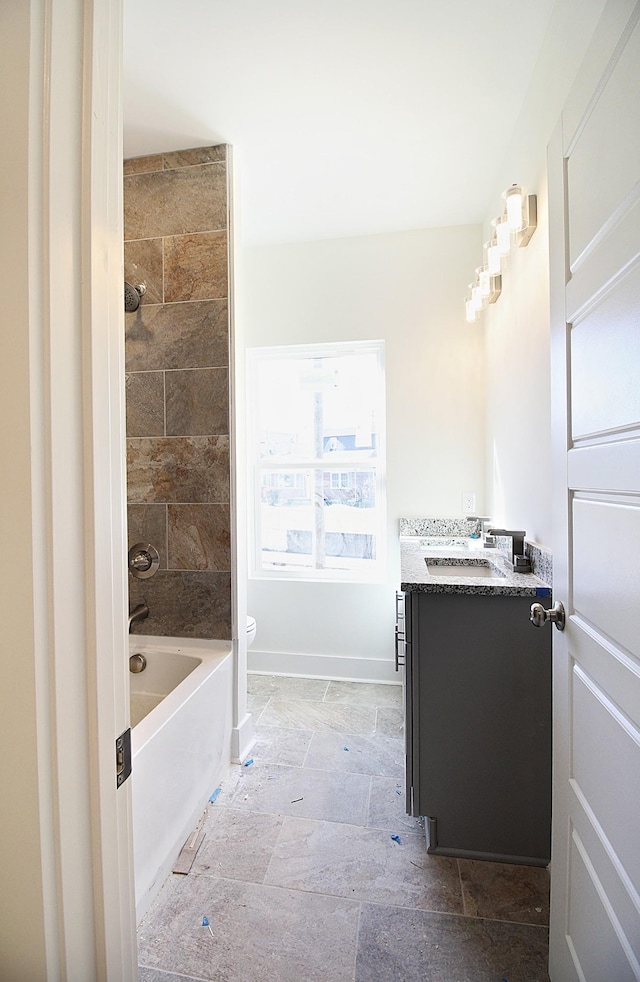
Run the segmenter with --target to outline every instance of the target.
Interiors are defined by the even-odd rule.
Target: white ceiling
[[[239,186],[242,241],[246,244],[295,241],[481,222],[493,196],[495,178],[507,149],[553,9],[553,0],[301,0],[125,0],[124,89],[124,148],[126,157],[224,142],[233,145]]]

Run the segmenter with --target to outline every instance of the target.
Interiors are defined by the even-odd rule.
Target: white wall
[[[486,411],[487,507],[496,523],[509,528],[524,528],[530,538],[549,547],[551,543],[551,458],[548,236],[546,147],[603,8],[605,0],[584,0],[577,18],[574,0],[558,0],[507,157],[497,171],[493,199],[488,205],[485,240],[488,236],[489,221],[501,212],[500,192],[513,183],[525,184],[538,198],[538,227],[527,247],[512,252],[503,281],[502,297],[483,314],[486,341],[487,397]]]
[[[385,582],[373,585],[289,582],[250,580],[248,605],[258,624],[257,639],[249,654],[250,668],[349,677],[397,679],[393,670],[394,593],[399,584],[398,519],[403,516],[449,516],[461,514],[461,493],[466,490],[476,491],[478,510],[484,508],[484,372],[482,331],[464,322],[463,294],[482,245],[479,225],[246,249],[241,254],[243,294],[242,334],[248,347],[257,346],[347,340],[384,339],[386,344],[388,564]]]

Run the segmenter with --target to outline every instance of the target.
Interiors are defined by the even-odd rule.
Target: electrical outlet
[[[462,497],[462,510],[463,514],[475,514],[476,510],[476,497],[475,492],[463,492]]]

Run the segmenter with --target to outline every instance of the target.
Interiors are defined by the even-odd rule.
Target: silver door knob
[[[545,623],[549,622],[553,623],[558,630],[564,630],[566,619],[564,605],[560,602],[556,602],[553,608],[546,609],[539,603],[532,604],[530,610],[530,621],[536,627],[542,627]]]

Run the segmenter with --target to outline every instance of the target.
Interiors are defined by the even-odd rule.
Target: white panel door
[[[554,455],[554,595],[567,608],[567,624],[564,632],[554,631],[554,804],[550,970],[551,982],[639,982],[640,971],[640,5],[632,0],[610,0],[549,148],[549,179]]]

